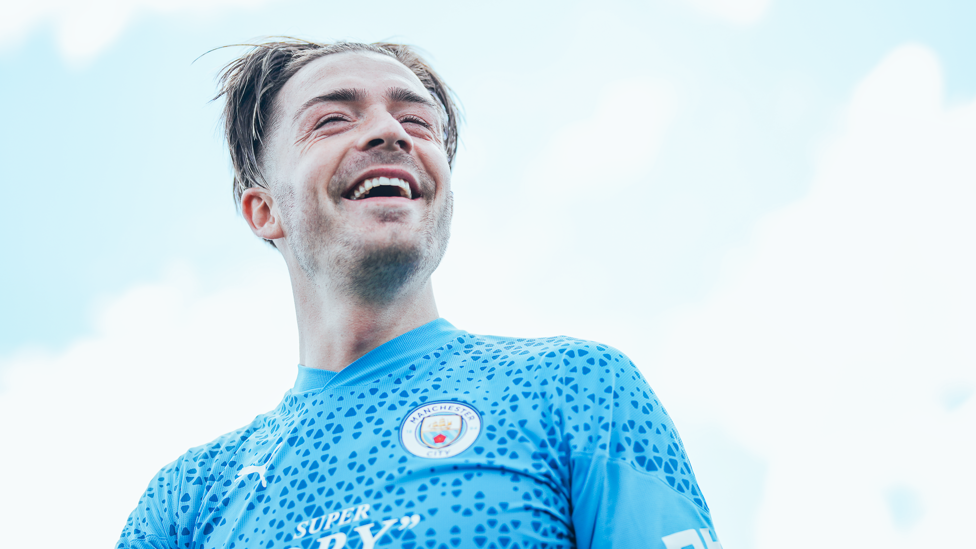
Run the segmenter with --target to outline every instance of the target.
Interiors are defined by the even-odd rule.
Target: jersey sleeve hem
[[[171,549],[174,547],[170,542],[170,540],[153,534],[148,534],[120,542],[115,549]]]

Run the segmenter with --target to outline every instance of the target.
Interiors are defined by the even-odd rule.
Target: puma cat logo
[[[250,465],[242,468],[237,474],[235,481],[246,477],[253,473],[259,474],[262,486],[267,488],[267,484],[265,476],[268,467],[283,444],[282,441],[272,452],[263,465]]]

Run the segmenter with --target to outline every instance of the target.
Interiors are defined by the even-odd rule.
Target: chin
[[[364,246],[359,254],[352,262],[351,268],[347,273],[347,291],[359,301],[364,303],[381,304],[393,301],[425,274],[427,263],[423,247],[402,242],[388,242],[381,244]]]
[[[407,294],[424,286],[444,255],[450,234],[451,205],[444,212],[433,218],[427,217],[422,224],[396,223],[370,223],[357,227],[339,225],[313,234],[323,235],[296,258],[308,276],[361,304],[374,305],[388,304]]]

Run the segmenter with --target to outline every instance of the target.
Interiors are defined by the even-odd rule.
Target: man
[[[235,170],[235,196],[251,231],[277,248],[289,268],[299,328],[300,363],[297,381],[275,410],[259,416],[249,425],[192,450],[159,471],[126,524],[118,548],[372,548],[378,546],[430,548],[633,547],[720,549],[709,513],[672,422],[636,368],[623,354],[605,345],[564,337],[521,339],[467,334],[438,317],[430,277],[446,250],[452,213],[451,168],[457,141],[457,111],[449,89],[428,65],[407,47],[393,44],[320,44],[290,41],[261,44],[226,68],[221,79],[227,137]],[[255,332],[262,330],[260,311],[255,311]]]

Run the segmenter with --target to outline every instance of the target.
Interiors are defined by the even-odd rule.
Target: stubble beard
[[[282,197],[283,222],[291,236],[289,244],[300,268],[310,281],[360,305],[379,306],[391,303],[404,293],[424,284],[437,267],[445,254],[450,235],[450,226],[453,213],[453,194],[448,195],[440,212],[428,208],[421,222],[423,229],[419,239],[415,240],[397,230],[391,232],[390,237],[380,242],[366,240],[363,236],[323,214],[314,201],[304,200],[300,205],[292,192]],[[397,212],[391,212],[380,217],[383,222],[394,222]],[[433,202],[433,182],[424,188],[430,189],[429,205]]]

